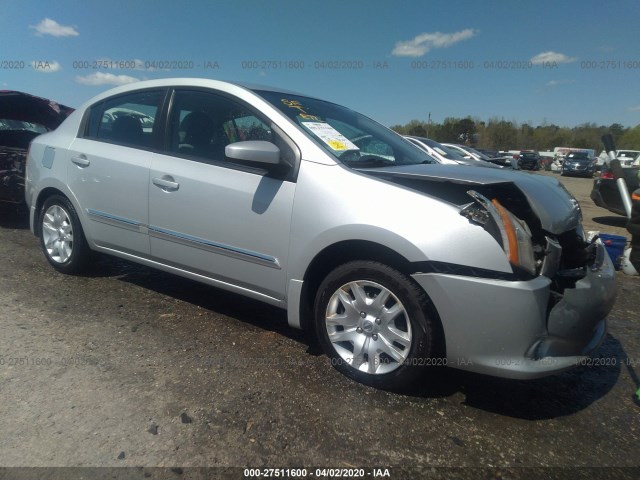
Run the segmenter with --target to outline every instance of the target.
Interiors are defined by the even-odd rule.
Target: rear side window
[[[90,108],[88,120],[85,131],[85,137],[124,145],[150,148],[153,143],[153,138],[162,99],[164,95],[164,91],[144,91],[108,99],[95,105]]]

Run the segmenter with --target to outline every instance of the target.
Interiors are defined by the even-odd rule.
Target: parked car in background
[[[595,158],[589,156],[588,152],[573,151],[566,154],[559,173],[563,176],[585,176],[591,178],[596,172],[596,168],[597,162]]]
[[[546,151],[548,152],[538,152],[540,156],[540,167],[547,171],[551,171],[552,170],[551,165],[555,162],[556,158],[556,154],[554,152],[550,152]]]
[[[113,89],[89,100],[54,131],[32,140],[25,184],[31,227],[50,266],[64,273],[76,273],[88,264],[90,250],[107,253],[269,303],[287,310],[289,324],[312,332],[337,370],[358,381],[381,388],[402,388],[421,383],[425,365],[443,365],[510,378],[536,378],[569,369],[585,361],[606,337],[606,318],[615,300],[616,274],[602,243],[586,243],[578,204],[554,177],[527,175],[503,169],[437,165],[429,155],[390,130],[346,107],[293,92],[203,79],[165,79],[139,82]],[[153,119],[145,132],[139,115],[120,115],[105,132],[101,128],[105,113],[124,107]]]
[[[619,160],[622,167],[630,167],[634,165],[640,158],[640,151],[632,150],[617,150],[616,155],[617,159]]]
[[[600,176],[594,180],[594,182],[590,197],[595,204],[612,212],[617,214],[627,216],[624,207],[613,173],[609,168],[605,167],[601,172]],[[640,188],[640,167],[632,167],[623,169],[625,183],[630,193]]]
[[[475,148],[477,151],[485,155],[490,158],[496,158],[501,156],[498,151],[488,150],[487,149]]]
[[[483,162],[492,164],[498,166],[502,168],[511,168],[510,159],[504,158],[503,157],[497,158],[490,158],[478,151],[470,147],[463,145],[447,143],[442,144],[456,151],[465,158],[470,160],[473,159]]]
[[[640,166],[640,151],[630,150],[617,150],[616,155],[620,162],[621,166],[625,168],[635,166]],[[596,159],[596,170],[599,171],[608,164],[609,160],[609,156],[606,151],[603,150]]]
[[[449,143],[443,143],[443,145],[455,151],[464,158],[469,159],[482,160],[480,152],[473,152],[468,148],[462,145]]]
[[[485,156],[487,161],[496,165],[503,167],[518,169],[517,162],[515,162],[512,154],[501,154],[500,152],[474,148],[473,150],[478,152]]]
[[[464,165],[471,166],[493,166],[493,165],[483,162],[474,158],[475,157],[467,158],[463,157],[459,152],[452,148],[441,144],[431,139],[423,137],[405,136],[405,138],[413,144],[425,151],[439,163],[444,164]]]
[[[34,96],[26,93],[14,91],[0,91],[0,202],[19,203],[24,202],[25,195],[24,186],[25,164],[29,144],[36,136],[54,129],[74,110],[46,99]]]
[[[527,170],[539,170],[541,166],[541,157],[537,151],[529,150],[524,150],[519,153],[518,159],[518,164],[520,169]]]

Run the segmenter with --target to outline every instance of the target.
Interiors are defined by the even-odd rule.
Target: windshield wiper
[[[368,155],[357,159],[349,160],[345,160],[344,163],[352,167],[357,168],[373,168],[383,166],[396,165],[396,161],[373,155]]]

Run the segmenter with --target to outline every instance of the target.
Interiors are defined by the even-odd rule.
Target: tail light
[[[613,175],[612,171],[606,170],[607,171],[602,171],[600,174],[600,178],[603,179],[614,179],[614,175]]]

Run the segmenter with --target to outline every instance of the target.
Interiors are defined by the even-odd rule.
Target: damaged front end
[[[614,303],[616,292],[614,267],[601,242],[587,242],[581,224],[581,211],[578,203],[557,179],[531,174],[455,167],[419,165],[371,170],[367,173],[456,206],[473,227],[484,229],[502,250],[512,270],[508,273],[498,264],[494,270],[477,268],[467,254],[461,255],[459,264],[454,265],[432,258],[411,276],[428,294],[440,316],[446,344],[447,365],[457,368],[509,378],[536,378],[565,370],[578,365],[594,352],[606,335],[606,318]]]
[[[574,287],[576,281],[585,277],[588,268],[595,270],[601,269],[604,259],[604,250],[597,247],[596,238],[591,242],[586,242],[581,226],[558,234],[546,231],[531,208],[525,207],[526,202],[512,202],[514,196],[507,196],[502,202],[511,202],[506,208],[497,197],[489,198],[475,190],[468,190],[467,194],[476,201],[469,203],[461,207],[460,214],[474,223],[483,227],[502,247],[515,273],[520,273],[520,278],[525,278],[543,275],[554,281],[554,290],[562,293],[566,287]]]
[[[495,197],[489,198],[476,190],[468,190],[467,194],[475,201],[461,207],[460,214],[486,230],[499,243],[518,277],[523,280],[544,277],[549,280],[547,301],[545,310],[546,328],[531,344],[524,353],[524,361],[517,370],[533,373],[538,372],[540,365],[551,366],[555,372],[579,364],[580,359],[590,355],[598,346],[606,334],[606,317],[613,306],[616,294],[615,271],[602,243],[596,237],[590,242],[586,241],[580,224],[575,228],[560,233],[547,231],[531,207],[527,206],[528,202],[508,202],[514,196]]]

